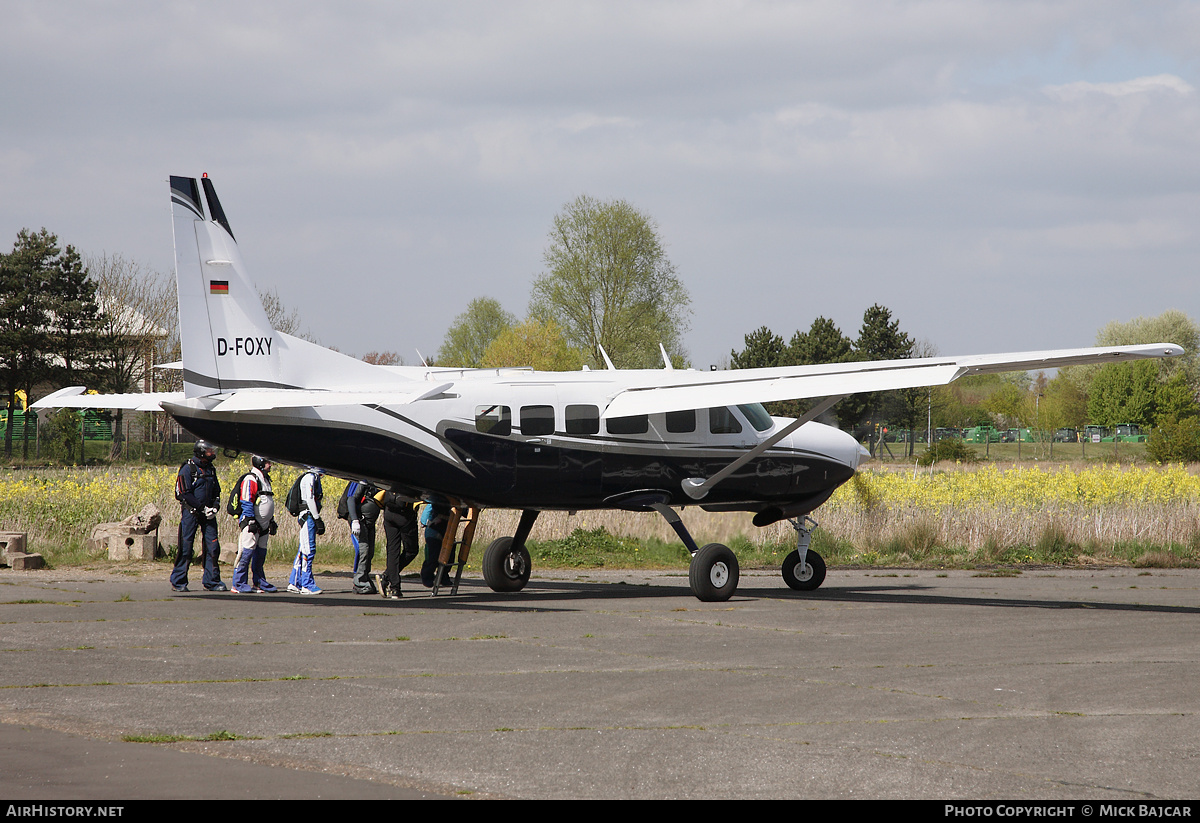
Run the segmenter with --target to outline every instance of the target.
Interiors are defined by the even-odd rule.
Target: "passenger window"
[[[597,406],[589,405],[566,405],[565,420],[566,433],[570,435],[595,434],[599,433],[599,410]]]
[[[685,410],[665,413],[666,430],[671,433],[688,433],[696,431],[696,410]]]
[[[511,411],[508,406],[498,405],[482,405],[476,407],[475,419],[477,432],[501,436],[511,435],[512,427]]]
[[[712,434],[736,434],[742,431],[741,425],[728,407],[714,407],[709,409],[709,429]]]
[[[547,405],[535,405],[533,406],[522,406],[520,419],[521,433],[525,435],[539,435],[554,434],[554,407]]]
[[[608,418],[606,422],[607,430],[609,434],[645,434],[648,430],[648,415],[635,415],[633,416]]]

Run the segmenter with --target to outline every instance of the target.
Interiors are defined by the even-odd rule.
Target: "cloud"
[[[1120,82],[1091,82],[1079,81],[1061,85],[1045,87],[1044,91],[1050,97],[1066,101],[1078,101],[1090,95],[1105,95],[1111,97],[1122,97],[1163,92],[1169,92],[1180,95],[1191,95],[1196,89],[1180,77],[1169,74],[1162,74],[1154,76],[1140,77]]]

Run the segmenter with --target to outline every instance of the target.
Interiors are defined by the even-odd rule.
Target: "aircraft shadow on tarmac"
[[[289,602],[325,607],[368,606],[372,608],[438,608],[447,610],[568,612],[576,610],[565,603],[589,600],[628,600],[691,597],[686,574],[680,574],[678,585],[667,583],[628,583],[596,581],[532,580],[520,592],[498,593],[491,591],[482,580],[467,578],[462,581],[457,595],[451,594],[449,587],[443,587],[436,598],[422,587],[407,586],[400,601],[327,589],[321,596],[303,596],[282,591],[277,594],[238,598],[247,603]],[[831,585],[827,582],[821,589],[811,592],[799,592],[773,587],[741,586],[731,600],[710,605],[727,609],[730,604],[758,599],[877,604],[944,605],[1001,608],[1062,609],[1199,615],[1200,607],[1088,600],[955,596],[936,594],[936,587],[913,583],[903,584]],[[205,598],[227,598],[231,595],[204,593]],[[319,584],[341,575],[319,575]]]

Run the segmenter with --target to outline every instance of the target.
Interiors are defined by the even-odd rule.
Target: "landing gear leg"
[[[791,589],[808,591],[817,589],[824,581],[826,574],[826,567],[823,559],[817,552],[809,550],[812,534],[818,523],[810,517],[806,515],[789,521],[797,534],[797,550],[789,554],[785,559],[782,566],[782,575],[785,582]]]
[[[662,515],[677,533],[693,557],[689,569],[689,585],[695,597],[704,602],[721,602],[729,599],[736,590],[740,575],[738,562],[732,550],[722,544],[714,543],[699,547],[684,525],[678,513],[664,503],[655,503],[650,506]]]

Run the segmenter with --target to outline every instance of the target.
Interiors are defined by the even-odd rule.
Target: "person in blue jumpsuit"
[[[239,554],[232,582],[232,591],[240,593],[272,593],[278,590],[266,579],[264,567],[269,535],[276,534],[277,524],[274,518],[274,499],[270,477],[271,462],[262,456],[253,456],[251,471],[242,478],[238,489],[239,523],[241,530],[239,537]]]
[[[421,571],[421,582],[428,589],[434,586],[443,540],[450,517],[450,507],[441,503],[431,503],[422,510],[419,523],[424,527],[424,535],[426,542],[425,559]],[[452,585],[452,580],[449,565],[442,572],[442,585]]]
[[[298,518],[300,526],[299,544],[288,586],[289,592],[307,595],[319,595],[323,590],[316,584],[312,570],[313,560],[315,556],[315,537],[325,533],[325,525],[321,515],[321,506],[323,499],[321,476],[323,472],[319,469],[311,468],[301,477],[300,484],[301,510]]]
[[[176,483],[176,498],[181,502],[181,515],[177,556],[170,579],[173,591],[188,592],[188,573],[193,554],[193,546],[197,531],[201,532],[201,548],[204,559],[203,587],[208,591],[221,592],[229,591],[221,580],[218,563],[220,551],[216,521],[220,500],[220,485],[213,463],[217,451],[212,444],[199,439],[194,446],[194,455],[180,467]]]

